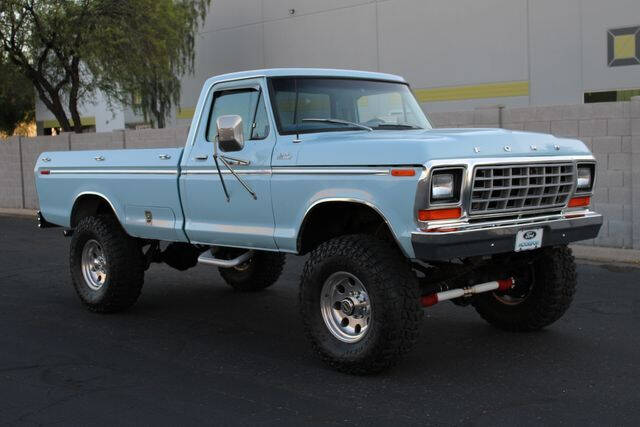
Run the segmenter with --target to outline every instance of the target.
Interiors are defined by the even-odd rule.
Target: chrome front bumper
[[[474,223],[463,222],[457,223],[451,222],[412,233],[411,239],[416,259],[427,260],[445,260],[459,257],[463,258],[472,256],[489,255],[514,251],[516,235],[518,231],[543,227],[544,231],[542,246],[549,246],[567,244],[572,242],[596,238],[603,222],[602,215],[589,211],[579,213],[575,212],[567,212],[562,214]]]

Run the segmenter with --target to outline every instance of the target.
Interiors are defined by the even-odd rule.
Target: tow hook
[[[66,237],[71,237],[73,235],[74,231],[73,229],[64,229],[63,232],[63,236]]]
[[[428,307],[436,304],[439,302],[461,297],[469,297],[476,294],[497,290],[500,291],[507,291],[513,288],[516,281],[512,278],[511,278],[483,283],[468,287],[448,290],[446,291],[425,295],[421,297],[421,305],[424,307]]]

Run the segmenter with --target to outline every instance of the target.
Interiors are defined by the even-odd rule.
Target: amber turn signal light
[[[583,196],[579,197],[575,197],[569,200],[568,207],[584,207],[589,205],[590,203],[590,197],[588,196]]]
[[[444,220],[449,219],[456,219],[460,218],[461,214],[461,210],[460,206],[455,208],[436,209],[424,210],[418,210],[418,219],[421,221]]]
[[[392,176],[401,177],[415,176],[415,170],[413,169],[393,169],[392,168],[391,173]]]

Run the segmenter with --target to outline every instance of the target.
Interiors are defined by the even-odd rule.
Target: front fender
[[[414,177],[396,177],[389,174],[353,175],[337,173],[330,175],[307,173],[281,175],[276,173],[272,179],[272,191],[275,227],[274,238],[280,250],[294,253],[298,252],[297,244],[302,225],[307,215],[320,204],[337,201],[359,203],[369,206],[382,216],[406,257],[413,258],[413,248],[411,244],[411,232],[417,228],[413,211],[418,178],[421,170],[417,168]]]

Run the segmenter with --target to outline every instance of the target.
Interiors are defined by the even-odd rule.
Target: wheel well
[[[352,234],[366,234],[375,235],[395,243],[393,234],[383,216],[376,210],[368,205],[358,202],[329,201],[318,204],[306,215],[299,232],[297,242],[298,254],[303,255],[309,252],[322,243],[338,236]]]
[[[87,194],[79,197],[75,202],[71,213],[70,224],[71,228],[76,227],[79,221],[85,217],[103,214],[110,214],[117,218],[117,217],[110,203],[106,199],[101,196],[92,194]]]

